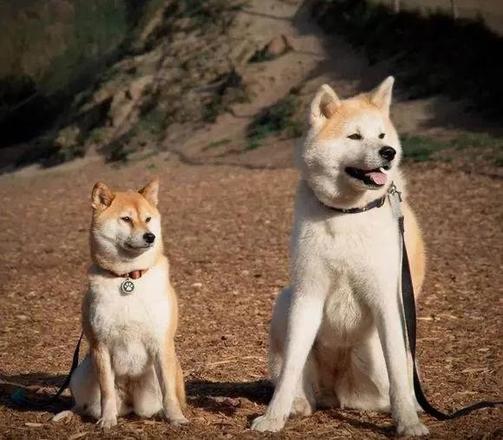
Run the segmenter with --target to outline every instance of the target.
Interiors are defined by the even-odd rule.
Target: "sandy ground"
[[[86,284],[85,272],[89,262],[87,239],[90,214],[89,193],[95,180],[103,180],[118,188],[139,187],[154,173],[162,176],[161,208],[166,243],[181,306],[181,321],[176,342],[188,388],[190,425],[176,430],[163,421],[123,420],[104,438],[139,438],[166,436],[173,438],[386,438],[395,435],[388,415],[336,410],[317,411],[311,418],[291,420],[281,435],[263,435],[249,431],[250,419],[263,412],[271,392],[266,380],[267,329],[273,301],[280,288],[287,283],[287,247],[297,175],[293,169],[255,170],[226,166],[186,166],[174,161],[152,163],[148,161],[113,170],[97,164],[31,176],[5,176],[0,179],[0,196],[3,208],[0,214],[0,280],[2,300],[0,304],[0,438],[95,438],[103,436],[91,421],[77,418],[58,424],[48,422],[52,412],[28,411],[14,407],[8,397],[16,385],[31,386],[43,393],[52,392],[68,370],[72,352],[79,333],[79,306]],[[410,192],[425,231],[429,253],[429,272],[419,312],[419,357],[428,394],[439,407],[449,409],[477,399],[497,397],[502,388],[502,296],[501,211],[495,205],[496,194],[501,193],[502,180],[468,174],[451,168],[423,164],[405,167],[410,180]],[[423,416],[432,433],[430,438],[461,439],[501,439],[503,422],[501,410],[485,410],[456,421],[439,423]],[[49,409],[53,412],[70,406],[69,397]]]

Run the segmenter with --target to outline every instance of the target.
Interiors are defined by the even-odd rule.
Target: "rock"
[[[271,59],[281,56],[293,48],[291,45],[288,38],[284,35],[280,35],[275,37],[266,45],[265,50],[265,55]]]
[[[282,34],[275,37],[271,40],[261,49],[255,52],[255,54],[250,58],[250,62],[259,62],[271,60],[279,57],[283,55],[289,51],[293,49],[289,39],[284,35]]]

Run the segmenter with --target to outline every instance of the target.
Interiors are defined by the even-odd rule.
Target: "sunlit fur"
[[[417,416],[415,398],[411,380],[411,363],[405,347],[398,301],[398,282],[400,271],[398,225],[389,204],[359,214],[342,214],[326,207],[346,208],[361,207],[385,194],[390,184],[394,182],[405,198],[405,182],[398,169],[401,152],[399,140],[389,117],[393,78],[388,78],[373,91],[342,101],[329,86],[322,86],[312,102],[309,117],[310,129],[296,156],[302,176],[297,191],[290,257],[290,285],[279,296],[274,307],[270,335],[270,370],[276,389],[266,414],[253,421],[252,428],[261,431],[279,431],[290,414],[309,415],[318,405],[392,412],[399,435],[423,435],[428,432]],[[420,231],[411,209],[404,201],[401,208],[405,214],[407,246],[411,260],[413,280],[416,293],[420,291],[424,275],[424,251]],[[398,153],[388,169],[386,183],[380,188],[369,187],[345,173],[346,166],[367,170],[381,167],[385,163],[377,152],[385,145],[393,147]],[[355,140],[347,137],[360,132],[362,139]]]
[[[401,148],[397,133],[386,112],[379,107],[369,94],[363,94],[341,101],[336,97],[324,105],[320,111],[319,107],[326,96],[325,89],[329,86],[324,86],[315,98],[311,112],[311,127],[297,154],[297,162],[304,179],[319,200],[328,205],[339,207],[362,206],[384,194],[392,180],[400,180],[397,168],[401,155]],[[378,153],[380,148],[387,145],[393,147],[398,153],[392,164],[387,184],[381,188],[370,191],[360,183],[346,174],[345,168],[349,166],[366,169],[378,168],[385,163]],[[347,137],[357,132],[362,136],[363,140],[354,140]],[[385,135],[383,139],[378,138],[381,133]],[[380,106],[387,103],[378,101]]]
[[[128,273],[139,268],[147,268],[152,266],[163,253],[163,246],[161,232],[160,215],[155,205],[148,202],[146,198],[134,191],[115,193],[111,205],[103,209],[98,205],[93,211],[90,239],[91,253],[92,259],[99,267],[111,270],[120,274]],[[146,232],[152,232],[157,236],[153,246],[147,248],[142,236]],[[123,221],[123,217],[129,217],[131,222]],[[147,224],[146,219],[150,217],[151,219]]]
[[[89,289],[84,298],[82,309],[82,325],[90,347],[88,354],[72,375],[70,387],[75,403],[74,411],[95,418],[101,427],[109,428],[117,424],[117,417],[130,413],[148,418],[161,411],[172,424],[179,424],[187,422],[181,410],[185,403],[183,376],[175,351],[174,340],[177,324],[177,299],[169,279],[169,263],[163,252],[160,215],[157,206],[158,181],[153,181],[139,192],[133,191],[113,193],[106,185],[99,183],[95,185],[92,195],[93,210],[90,239],[93,264],[89,271]],[[146,271],[140,278],[133,280],[135,288],[131,294],[121,293],[120,285],[125,280],[124,275],[137,270]],[[155,233],[155,241],[149,245],[143,237],[146,232]]]

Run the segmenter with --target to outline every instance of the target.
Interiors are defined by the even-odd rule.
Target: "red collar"
[[[147,269],[142,269],[138,270],[135,270],[128,273],[122,274],[118,274],[112,271],[109,270],[107,271],[117,277],[126,278],[130,278],[135,280],[140,278],[149,270]]]

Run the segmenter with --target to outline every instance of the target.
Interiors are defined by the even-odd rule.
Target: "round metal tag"
[[[120,286],[121,290],[124,294],[129,294],[133,292],[135,288],[135,286],[133,282],[129,279],[126,279],[126,280],[122,282]]]

